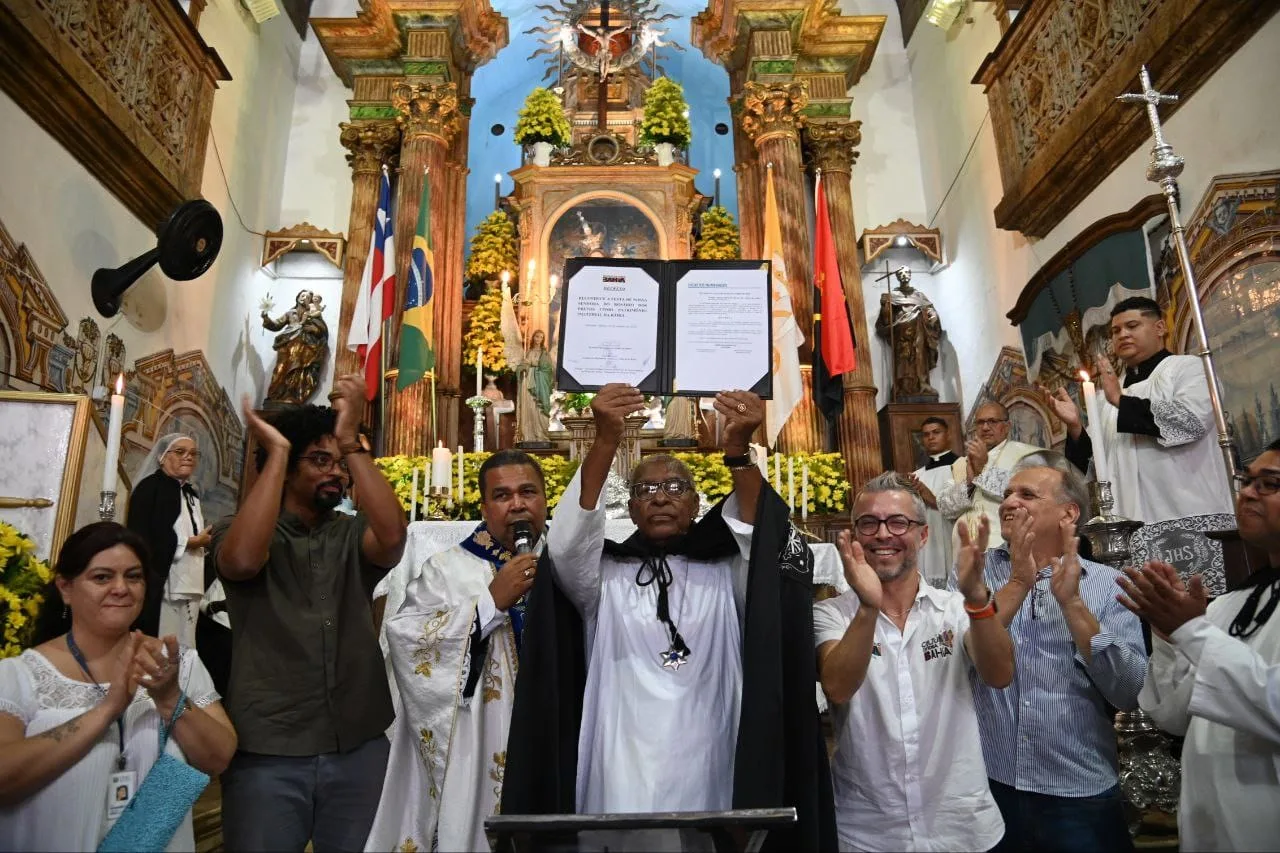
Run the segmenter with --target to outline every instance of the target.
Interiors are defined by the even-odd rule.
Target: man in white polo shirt
[[[969,673],[971,666],[985,683],[998,688],[1011,684],[1015,670],[1012,644],[981,573],[990,525],[984,516],[974,542],[965,525],[959,525],[960,548],[956,555],[958,593],[922,583],[917,558],[929,535],[923,501],[902,475],[887,472],[865,484],[853,504],[853,534],[841,533],[838,542],[850,591],[814,607],[814,625],[821,685],[835,708],[837,743],[832,769],[840,850],[875,851],[987,850],[1001,840],[1005,826],[987,783]]]

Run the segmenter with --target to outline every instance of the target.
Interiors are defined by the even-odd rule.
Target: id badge
[[[137,771],[119,771],[111,774],[106,796],[107,802],[107,818],[109,826],[115,822],[128,806],[136,792],[137,782]]]

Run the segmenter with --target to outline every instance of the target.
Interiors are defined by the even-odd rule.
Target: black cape
[[[760,494],[750,556],[742,646],[743,686],[734,775],[733,808],[795,807],[799,821],[792,827],[770,832],[764,849],[783,851],[824,851],[837,849],[833,798],[826,748],[815,700],[816,664],[812,615],[813,555],[790,523],[786,503],[765,484]],[[578,740],[586,676],[585,648],[582,619],[555,582],[548,553],[544,551],[528,603],[510,730],[501,806],[501,814],[575,814]],[[701,523],[724,526],[721,502]]]
[[[167,578],[178,544],[174,527],[183,503],[180,482],[158,469],[136,484],[130,496],[127,514],[127,526],[145,540],[150,552],[146,570],[147,585],[143,609],[134,626],[149,636],[158,636],[160,603]]]

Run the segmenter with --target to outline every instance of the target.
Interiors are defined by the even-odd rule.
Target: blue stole
[[[481,522],[468,538],[460,543],[462,548],[473,555],[485,560],[494,566],[495,572],[517,555],[501,545],[490,533],[485,523]],[[526,597],[522,596],[507,612],[510,619],[518,654],[520,649],[526,605]],[[480,632],[477,613],[476,633]]]

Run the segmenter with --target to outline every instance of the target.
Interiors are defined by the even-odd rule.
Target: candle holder
[[[114,491],[102,491],[100,494],[100,501],[98,510],[100,521],[115,521],[116,495],[118,494]]]
[[[466,404],[474,411],[473,432],[473,452],[478,453],[483,452],[484,448],[485,424],[485,409],[493,404],[491,400],[481,395],[477,395],[466,399]]]
[[[444,511],[444,505],[451,497],[449,489],[439,486],[432,486],[428,490],[425,503],[427,511],[427,520],[442,521],[449,519]]]
[[[1090,484],[1090,493],[1098,514],[1080,527],[1080,533],[1090,541],[1094,560],[1111,565],[1123,565],[1131,556],[1130,539],[1133,533],[1143,526],[1142,522],[1120,517],[1113,513],[1114,502],[1111,483],[1107,481],[1096,481]]]

